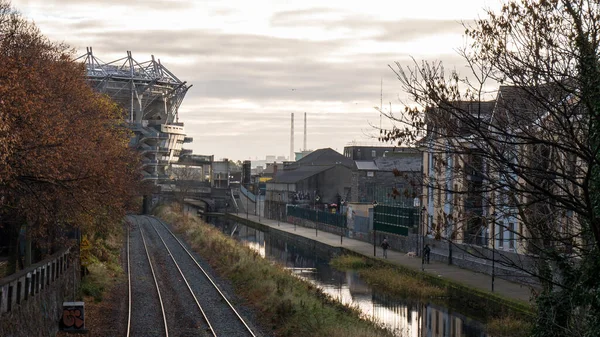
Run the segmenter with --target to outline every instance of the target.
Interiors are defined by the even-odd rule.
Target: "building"
[[[90,46],[86,53],[78,58],[85,63],[87,74],[87,80],[91,87],[100,92],[107,95],[128,112],[127,122],[134,134],[129,145],[138,150],[142,157],[142,174],[144,180],[151,180],[157,183],[163,182],[169,179],[168,166],[178,161],[184,144],[192,141],[192,137],[186,137],[183,123],[179,122],[178,110],[190,86],[178,78],[152,56],[149,61],[137,61],[132,57],[132,53],[128,51],[126,57],[106,63],[95,57]]]
[[[266,183],[265,210],[265,216],[272,218],[282,218],[287,213],[285,208],[287,204],[305,207],[323,209],[330,204],[339,204],[340,200],[348,199],[350,195],[352,171],[355,167],[354,161],[329,148],[317,150],[296,162],[289,162],[285,164],[282,170],[278,170],[274,178]]]
[[[428,134],[420,143],[423,154],[423,165],[424,189],[422,197],[422,203],[426,210],[426,221],[421,232],[437,238],[452,238],[454,242],[487,244],[487,228],[486,215],[490,213],[489,206],[483,201],[486,197],[483,186],[483,161],[476,148],[470,142],[471,130],[455,125],[452,120],[439,120],[435,117],[444,113],[437,109],[430,109],[428,113]],[[465,110],[473,116],[489,122],[495,107],[495,100],[486,102],[454,102],[455,108]]]
[[[212,187],[217,188],[225,189],[229,188],[231,179],[231,172],[230,161],[226,158],[222,159],[224,160],[218,161],[212,161]]]
[[[194,168],[197,172],[198,180],[204,182],[211,184],[212,182],[212,167],[214,160],[214,156],[212,155],[182,154],[179,158],[178,165],[183,166],[188,166]]]
[[[379,204],[396,205],[406,207],[413,207],[415,198],[421,199],[422,191],[422,155],[416,148],[411,151],[402,152],[400,156],[379,157],[372,160],[364,161],[355,161],[356,168],[353,172],[352,177],[351,193],[349,201],[355,203],[367,203],[371,204],[376,201]]]
[[[297,161],[308,155],[314,151],[311,150],[302,150],[304,151],[294,152],[295,156],[294,160]]]
[[[344,147],[344,156],[352,159],[358,161],[366,161],[373,160],[376,158],[383,157],[392,152],[402,152],[406,148],[402,148],[391,146],[364,145],[357,145],[357,143],[352,143]],[[407,149],[409,151],[413,151],[408,148]]]

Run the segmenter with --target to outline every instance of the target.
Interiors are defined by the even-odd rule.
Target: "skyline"
[[[86,47],[91,46],[96,56],[106,62],[123,57],[129,49],[135,59],[145,61],[153,55],[178,77],[192,86],[179,110],[180,121],[185,123],[186,133],[195,139],[193,143],[184,145],[195,153],[236,160],[263,158],[267,155],[290,155],[290,113],[295,113],[295,152],[303,146],[303,113],[308,113],[307,148],[314,149],[330,147],[341,152],[346,144],[352,142],[377,142],[367,135],[375,131],[369,124],[379,125],[379,114],[374,107],[380,105],[380,81],[383,81],[383,110],[401,111],[399,99],[408,101],[388,65],[398,61],[404,65],[411,65],[411,58],[443,61],[446,68],[459,70],[465,66],[455,50],[465,44],[461,21],[468,22],[484,14],[482,9],[497,5],[499,1],[477,0],[461,1],[462,7],[443,1],[400,2],[392,5],[379,1],[352,4],[332,0],[325,6],[316,1],[305,1],[300,5],[267,1],[247,3],[242,1],[135,1],[124,4],[118,1],[82,0],[12,0],[13,5],[40,28],[53,41],[64,42],[76,49],[75,56],[84,55]],[[384,117],[383,126],[389,125]]]

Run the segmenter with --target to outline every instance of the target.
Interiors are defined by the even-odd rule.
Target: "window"
[[[523,227],[522,223],[519,223],[519,240],[522,240],[523,236]]]
[[[371,153],[371,155],[374,159],[376,156],[376,150],[372,150]]]
[[[514,249],[515,247],[515,236],[514,227],[514,223],[509,223],[509,247],[510,249]]]
[[[367,177],[374,177],[374,172],[372,171],[367,171]]]
[[[498,238],[499,244],[499,248],[503,248],[504,246],[504,226],[500,224],[498,227],[499,227]]]

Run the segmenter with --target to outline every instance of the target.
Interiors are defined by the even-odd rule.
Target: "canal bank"
[[[343,254],[353,254],[395,265],[404,272],[426,278],[432,283],[448,289],[453,305],[477,311],[483,310],[492,315],[509,313],[522,314],[532,314],[533,308],[531,302],[531,290],[526,286],[500,279],[494,279],[494,293],[490,292],[492,281],[491,276],[460,268],[456,266],[433,261],[429,264],[425,264],[423,273],[420,258],[411,257],[402,252],[396,251],[392,247],[388,252],[388,260],[381,259],[382,249],[365,242],[351,239],[334,234],[283,222],[279,222],[250,215],[244,215],[226,214],[227,218],[267,232],[277,231],[281,235],[286,236],[293,240],[315,245],[316,249],[327,251],[332,255]]]

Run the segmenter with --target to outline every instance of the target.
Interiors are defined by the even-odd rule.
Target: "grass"
[[[360,277],[373,287],[391,295],[414,299],[428,299],[446,296],[446,292],[444,289],[429,283],[422,278],[415,277],[401,272],[395,267],[388,264],[384,265],[376,263],[372,260],[368,260],[363,257],[348,255],[342,255],[331,259],[330,264],[335,268],[341,270],[346,270],[350,269],[355,270],[359,273]]]
[[[504,317],[490,320],[487,324],[487,333],[495,337],[525,337],[529,336],[532,329],[532,324],[517,318],[511,317]]]
[[[161,207],[156,210],[156,214],[175,228],[178,232],[183,233],[193,249],[202,255],[213,267],[217,272],[231,281],[238,295],[244,299],[259,312],[258,316],[262,323],[270,328],[278,336],[294,337],[307,336],[350,337],[362,337],[391,336],[390,332],[372,322],[362,319],[359,310],[345,306],[329,297],[312,285],[292,275],[289,271],[262,258],[255,252],[221,233],[218,229],[204,223],[194,216],[183,216],[168,207]]]
[[[339,270],[354,270],[370,285],[387,294],[411,299],[428,300],[435,302],[440,302],[449,307],[455,302],[459,302],[463,308],[472,304],[476,311],[481,309],[481,306],[490,306],[494,308],[488,310],[496,315],[474,315],[479,318],[487,321],[486,327],[487,333],[495,337],[523,337],[528,336],[532,325],[525,320],[533,314],[520,303],[509,300],[492,297],[484,301],[479,300],[486,294],[481,294],[470,288],[464,288],[455,283],[437,278],[428,278],[423,274],[364,257],[352,255],[342,255],[332,259],[329,264]],[[516,318],[518,314],[521,318]]]

